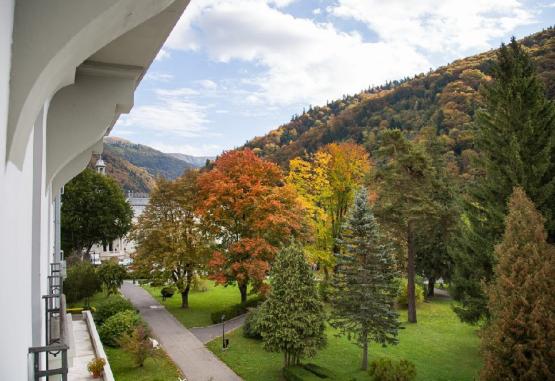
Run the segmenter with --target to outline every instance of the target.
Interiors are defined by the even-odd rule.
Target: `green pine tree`
[[[377,169],[375,173],[376,182],[379,187],[379,197],[377,203],[376,214],[382,226],[386,228],[390,236],[398,239],[400,247],[406,247],[406,268],[408,291],[408,322],[417,323],[416,308],[415,277],[416,273],[416,233],[432,221],[430,217],[437,213],[437,207],[430,196],[433,183],[434,171],[430,158],[424,147],[408,140],[400,130],[394,130],[387,130],[381,133],[379,148],[376,153],[377,163]]]
[[[481,376],[485,380],[555,380],[555,247],[546,243],[547,235],[544,226],[544,219],[521,188],[516,188],[510,199],[505,231],[501,243],[494,248],[497,261],[494,271],[495,279],[487,289],[488,303],[491,319],[484,330],[482,346],[485,361]]]
[[[460,214],[456,204],[456,182],[454,174],[449,170],[447,162],[449,149],[446,144],[439,139],[436,129],[431,127],[427,127],[420,130],[419,137],[431,160],[432,171],[431,184],[429,198],[434,201],[431,205],[436,210],[431,214],[427,224],[423,224],[415,234],[416,268],[417,273],[428,279],[427,297],[433,297],[437,279],[450,280],[453,265],[448,250],[448,243],[456,230],[456,227]]]
[[[391,252],[384,244],[379,232],[379,227],[370,207],[367,190],[363,188],[357,192],[353,207],[343,229],[341,243],[342,249],[336,256],[337,261],[336,271],[333,276],[332,281],[333,291],[331,301],[333,307],[330,324],[350,340],[353,338],[363,350],[361,366],[363,370],[368,370],[368,348],[369,342],[376,342],[384,345],[398,343],[397,334],[399,326],[398,315],[394,308],[398,285],[396,281],[397,274],[394,258]]]
[[[296,365],[300,363],[301,358],[314,356],[317,350],[323,347],[326,343],[325,332],[325,315],[322,303],[319,298],[312,272],[305,260],[302,247],[294,243],[287,247],[283,248],[278,254],[273,265],[270,276],[271,292],[267,300],[260,308],[260,329],[265,349],[272,352],[282,352],[284,356],[284,366]]]
[[[475,323],[488,314],[485,295],[481,286],[481,281],[490,282],[493,274],[494,258],[494,246],[502,237],[508,198],[515,186],[521,186],[546,218],[546,225],[551,238],[555,238],[554,212],[555,204],[555,106],[544,96],[544,87],[537,75],[531,58],[514,38],[508,46],[502,45],[497,55],[497,61],[493,69],[493,80],[483,89],[484,107],[477,115],[475,144],[480,154],[475,165],[477,175],[464,199],[464,213],[460,225],[460,234],[452,253],[455,261],[455,270],[453,280],[454,296],[461,304],[456,310],[461,320]]]

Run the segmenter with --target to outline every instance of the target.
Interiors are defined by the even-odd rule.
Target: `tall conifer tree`
[[[491,314],[490,324],[485,328],[482,345],[485,361],[481,376],[485,380],[555,380],[555,248],[546,243],[545,221],[521,188],[516,188],[509,202],[509,210],[502,242],[494,249],[497,262],[495,269],[495,279],[487,290],[489,310]]]
[[[357,192],[354,204],[342,232],[341,251],[336,254],[337,265],[332,280],[333,290],[331,301],[333,307],[330,324],[350,339],[354,338],[357,344],[363,348],[362,363],[361,368],[366,371],[368,367],[368,344],[373,341],[384,345],[397,343],[397,333],[399,326],[398,315],[394,308],[395,300],[398,288],[395,279],[398,275],[392,253],[383,243],[379,232],[379,228],[368,201],[368,192],[363,188]]]
[[[380,223],[389,230],[389,235],[397,237],[400,241],[401,247],[406,245],[406,262],[408,311],[408,322],[417,323],[415,286],[416,268],[416,233],[431,222],[430,217],[437,215],[437,207],[431,195],[432,180],[434,176],[434,170],[429,156],[423,146],[408,140],[400,130],[385,130],[380,136],[380,146],[376,153],[378,164],[375,177],[379,188],[379,196],[376,210]]]
[[[476,322],[488,314],[485,297],[481,285],[482,280],[487,283],[492,279],[494,262],[493,247],[500,239],[503,232],[507,201],[515,186],[521,186],[546,218],[546,224],[551,238],[555,237],[554,213],[555,205],[555,149],[555,106],[545,98],[543,85],[537,75],[531,58],[514,38],[508,46],[502,45],[497,54],[497,61],[493,69],[493,80],[483,88],[484,107],[478,114],[476,122],[476,146],[480,155],[475,165],[477,176],[464,200],[464,213],[461,223],[461,233],[453,251],[456,266],[453,279],[454,296],[462,305],[455,310],[463,321]]]
[[[305,260],[302,247],[297,244],[293,244],[279,251],[270,273],[271,292],[267,300],[260,308],[260,328],[265,350],[276,352],[282,352],[284,356],[284,366],[296,365],[300,363],[301,358],[314,356],[317,350],[326,344],[325,333],[325,315],[322,303],[319,298],[312,271]]]

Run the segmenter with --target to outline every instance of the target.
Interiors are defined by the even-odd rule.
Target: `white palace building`
[[[127,236],[122,236],[113,241],[107,243],[94,245],[91,249],[90,254],[92,263],[99,266],[103,261],[116,260],[120,265],[127,266],[132,263],[132,255],[135,251],[135,242]],[[149,197],[148,193],[136,193],[129,191],[126,200],[132,208],[133,214],[133,223],[137,222],[138,217],[142,214],[149,202]],[[106,165],[100,156],[95,165],[96,172],[106,176]]]
[[[0,288],[0,335],[2,342],[0,349],[0,381],[46,380],[68,380],[67,370],[72,351],[65,333],[65,314],[62,282],[64,269],[59,247],[59,220],[58,216],[60,191],[64,184],[85,168],[93,153],[101,153],[103,139],[122,113],[128,113],[132,107],[134,91],[187,5],[188,0],[0,0],[0,7]]]

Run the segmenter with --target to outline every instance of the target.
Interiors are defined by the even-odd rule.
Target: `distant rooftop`
[[[147,206],[149,202],[149,194],[147,193],[136,193],[129,191],[127,195],[127,200],[131,206]]]

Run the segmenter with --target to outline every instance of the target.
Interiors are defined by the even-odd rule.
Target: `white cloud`
[[[316,8],[311,12],[315,15],[320,15],[321,13],[321,8]]]
[[[534,22],[534,15],[518,0],[473,0],[469,1],[451,0],[394,0],[390,1],[376,0],[338,0],[337,5],[329,7],[329,11],[337,17],[350,18],[363,22],[385,42],[390,43],[399,43],[418,47],[429,52],[463,52],[469,49],[489,49],[491,40],[504,36],[518,26],[526,25]]]
[[[172,74],[156,72],[150,72],[150,71],[146,73],[145,79],[153,81],[162,82],[168,82],[175,78]]]
[[[204,80],[199,80],[195,82],[200,85],[203,89],[210,90],[214,90],[218,87],[217,83],[211,80],[207,79],[202,79]]]
[[[269,0],[268,3],[277,7],[285,7],[291,4],[297,0]]]
[[[165,89],[156,89],[155,92],[158,95],[162,97],[166,97],[170,98],[175,97],[188,97],[198,95],[198,91],[191,88],[183,87],[185,88]]]
[[[431,66],[428,60],[409,46],[398,44],[387,44],[380,42],[365,42],[359,34],[341,32],[330,23],[318,23],[312,20],[294,17],[270,6],[267,2],[250,0],[201,0],[192,2],[168,41],[168,48],[197,51],[202,49],[214,60],[221,62],[236,60],[248,61],[260,65],[264,70],[255,77],[249,75],[250,83],[256,88],[245,98],[249,103],[290,104],[300,102],[316,104],[361,90],[371,84],[376,84],[426,70]]]
[[[209,135],[206,130],[209,122],[207,116],[207,107],[199,105],[184,96],[191,95],[190,89],[183,88],[170,90],[164,89],[157,89],[155,92],[157,96],[155,104],[143,105],[134,107],[128,115],[122,115],[117,123],[117,130],[119,134],[129,134],[132,127],[133,132],[149,133],[159,136],[173,137],[171,136],[186,137],[195,137]]]
[[[168,51],[167,49],[162,48],[160,50],[155,58],[155,61],[161,61],[171,57],[171,55]]]

